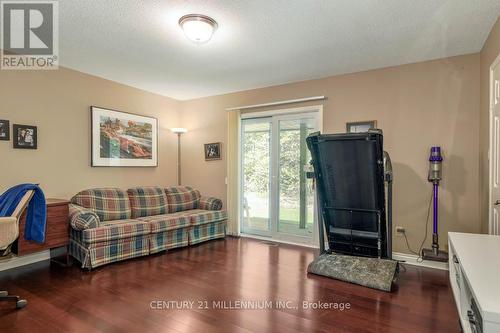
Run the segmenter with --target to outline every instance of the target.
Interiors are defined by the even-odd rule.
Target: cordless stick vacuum
[[[422,258],[425,260],[430,260],[444,262],[448,262],[448,253],[444,251],[439,250],[438,227],[438,195],[439,183],[442,178],[442,164],[443,158],[441,154],[441,147],[431,147],[431,150],[429,160],[429,166],[428,181],[433,183],[433,228],[432,249],[422,249]]]

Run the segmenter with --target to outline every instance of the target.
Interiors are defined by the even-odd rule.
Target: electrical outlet
[[[404,234],[405,232],[405,228],[400,226],[396,226],[395,231],[396,229],[396,233],[400,234]]]

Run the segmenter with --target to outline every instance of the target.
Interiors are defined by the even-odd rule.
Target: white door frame
[[[289,240],[280,239],[277,232],[273,229],[276,227],[271,225],[271,229],[267,235],[255,235],[244,233],[241,227],[242,220],[242,215],[244,212],[242,205],[243,192],[242,183],[242,174],[243,170],[242,163],[242,154],[239,152],[238,188],[238,192],[240,195],[240,199],[238,203],[238,207],[239,215],[238,222],[240,225],[241,234],[246,237],[253,237],[261,239],[272,238],[273,241],[296,244],[300,244],[308,246],[315,246],[318,241],[317,222],[316,214],[314,214],[315,220],[312,240],[313,244],[301,241],[301,236],[291,236]],[[265,111],[246,113],[241,114],[239,123],[241,128],[241,121],[245,119],[258,118],[270,118],[274,117],[280,119],[285,119],[289,116],[306,115],[309,113],[316,113],[318,131],[323,131],[323,105],[314,105],[312,106],[299,107],[291,108]],[[273,220],[276,219],[277,207],[276,198],[271,195],[270,208],[271,212],[269,218]],[[275,146],[276,139],[272,140],[271,152],[271,156],[275,156],[277,154]],[[276,173],[273,166],[271,166],[272,169],[270,174],[271,182],[277,181],[276,176],[275,178]],[[239,146],[238,148],[241,152],[241,138],[243,131],[240,131]],[[276,128],[272,128],[271,135],[277,135]],[[272,126],[275,126],[274,121]],[[276,186],[270,186],[276,188]]]
[[[272,217],[276,224],[272,225],[271,233],[274,241],[284,241],[296,243],[304,243],[310,245],[317,244],[318,236],[317,218],[315,213],[316,209],[316,196],[314,195],[313,215],[314,219],[313,228],[313,234],[309,237],[299,235],[285,234],[278,231],[280,221],[279,218],[279,164],[275,163],[272,167],[271,178],[273,182],[274,193],[273,193],[271,206],[272,212]],[[312,114],[315,116],[311,117],[316,120],[315,127],[319,130],[320,126],[319,115],[317,112],[308,112],[304,113],[284,114],[275,115],[273,118],[273,125],[272,156],[279,157],[279,122],[285,120],[297,119],[297,117],[306,118]]]
[[[489,73],[489,146],[488,153],[489,165],[488,194],[488,233],[493,235],[493,216],[492,212],[493,206],[492,184],[493,178],[494,156],[491,155],[495,154],[494,148],[495,142],[494,143],[493,114],[494,101],[495,95],[493,77],[493,72],[495,67],[500,64],[500,53],[490,66]]]

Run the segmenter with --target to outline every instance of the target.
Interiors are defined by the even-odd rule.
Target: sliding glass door
[[[311,180],[306,178],[306,173],[310,159],[310,154],[307,148],[305,139],[309,134],[318,130],[317,112],[300,114],[281,115],[259,118],[242,119],[241,126],[241,202],[240,207],[242,232],[246,234],[268,237],[272,239],[290,242],[312,244],[315,233],[314,194]]]
[[[241,183],[242,195],[241,197],[243,202],[240,204],[242,215],[241,220],[243,232],[258,235],[269,236],[271,232],[271,143],[272,119],[268,118],[261,118],[259,119],[249,119],[242,121],[241,155],[242,175]]]

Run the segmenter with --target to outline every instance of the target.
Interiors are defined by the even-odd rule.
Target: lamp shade
[[[174,133],[179,134],[186,133],[187,131],[187,129],[185,128],[171,128],[171,131]]]

